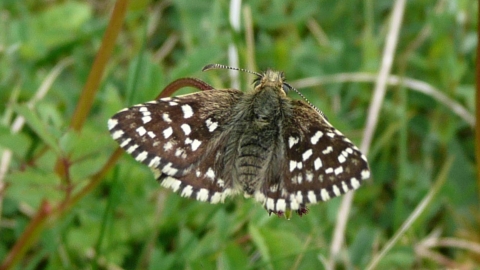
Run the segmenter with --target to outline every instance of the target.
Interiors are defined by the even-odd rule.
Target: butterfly
[[[322,112],[308,101],[291,99],[287,95],[288,91],[293,90],[302,95],[285,81],[284,73],[272,70],[258,73],[216,64],[206,65],[203,70],[224,68],[255,73],[254,89],[245,93],[235,89],[215,89],[201,80],[190,78],[177,79],[168,87],[193,86],[202,91],[180,96],[161,98],[121,110],[108,120],[108,127],[112,137],[124,150],[138,161],[150,167],[156,178],[162,185],[185,197],[212,203],[223,202],[228,197],[243,193],[247,197],[254,197],[270,214],[285,215],[289,218],[293,210],[300,215],[307,213],[307,205],[329,200],[359,187],[370,175],[367,159],[352,142],[330,124]]]

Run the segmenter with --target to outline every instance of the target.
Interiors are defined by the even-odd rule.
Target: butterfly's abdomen
[[[263,173],[265,164],[266,156],[270,149],[272,143],[270,138],[253,133],[245,133],[239,141],[238,150],[238,157],[234,165],[237,173],[238,182],[241,183],[243,190],[246,194],[251,195],[258,189],[259,183],[263,177]]]
[[[235,148],[234,152],[236,156],[234,160],[233,178],[236,182],[243,190],[245,194],[252,195],[260,188],[261,184],[265,179],[268,166],[268,156],[271,152],[279,135],[279,123],[281,115],[282,99],[273,89],[265,89],[262,91],[248,95],[239,103],[239,113],[232,124],[235,126],[230,139]],[[241,107],[251,107],[247,109]]]

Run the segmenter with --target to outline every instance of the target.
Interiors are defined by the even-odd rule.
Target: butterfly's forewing
[[[199,164],[209,157],[205,155],[209,146],[210,139],[220,132],[231,111],[230,109],[244,93],[234,90],[211,90],[170,98],[164,98],[141,104],[123,110],[114,115],[108,122],[109,129],[112,136],[126,152],[133,156],[136,160],[148,166],[156,173],[156,177],[162,181],[162,185],[169,187],[185,196],[192,197],[197,195],[193,192],[183,189],[189,185],[197,189],[213,187],[217,184],[212,184],[211,173],[206,167],[201,176],[198,176]],[[203,195],[196,199],[205,200]]]
[[[284,156],[276,161],[282,163],[283,170],[281,185],[276,189],[271,189],[271,184],[267,184],[262,188],[265,198],[264,203],[267,210],[277,213],[282,213],[289,209],[295,210],[304,209],[306,204],[312,204],[332,198],[359,187],[362,181],[370,176],[366,157],[345,136],[329,124],[326,119],[309,105],[302,101],[291,101],[294,117],[284,119],[281,137],[278,142],[282,144]]]

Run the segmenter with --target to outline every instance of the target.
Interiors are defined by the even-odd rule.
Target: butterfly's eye
[[[289,84],[285,83],[283,83],[282,86],[283,91],[286,93],[287,93],[291,90],[291,86]]]
[[[258,77],[254,79],[253,83],[255,87],[259,85],[261,81],[262,77],[260,76],[258,76]]]

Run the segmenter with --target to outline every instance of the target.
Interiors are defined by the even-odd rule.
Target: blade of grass
[[[476,147],[475,151],[476,153],[477,181],[478,195],[480,198],[480,140],[480,46],[477,46],[476,55],[477,55],[476,60],[476,94],[475,98],[476,102],[476,108],[475,137]],[[477,29],[480,29],[480,21],[478,18],[480,18],[480,13],[476,13],[478,14],[477,22]],[[477,30],[477,44],[480,44],[480,34]],[[480,5],[477,5],[479,10],[480,10]]]
[[[382,58],[382,62],[373,93],[368,113],[366,126],[362,141],[360,148],[363,153],[367,156],[369,150],[372,138],[377,125],[381,107],[382,106],[386,90],[387,80],[390,73],[393,62],[396,47],[402,22],[406,1],[404,0],[396,0],[393,6],[392,17],[390,23],[389,31],[386,37],[386,42]],[[329,269],[335,269],[335,262],[344,241],[344,235],[352,201],[353,201],[354,192],[349,192],[343,197],[337,218],[336,225],[334,231],[333,238],[330,250]]]

